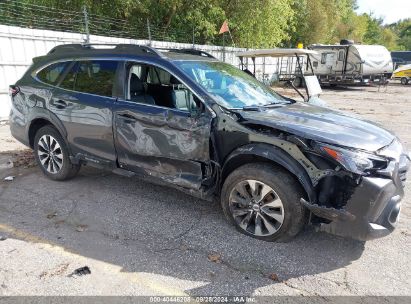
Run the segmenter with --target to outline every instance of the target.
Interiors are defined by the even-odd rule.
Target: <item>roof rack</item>
[[[204,51],[192,48],[188,48],[186,49],[177,49],[173,50],[174,52],[181,53],[190,54],[205,57],[217,59],[212,55]]]
[[[164,57],[166,56],[159,51],[164,50],[179,53],[188,54],[210,58],[217,59],[214,56],[204,51],[192,48],[179,49],[175,48],[155,48],[148,46],[144,45],[130,44],[95,44],[89,43],[87,44],[65,44],[59,45],[50,50],[47,54],[55,54],[68,53],[76,51],[95,50],[103,50],[110,46],[114,50],[120,52],[131,52],[136,53],[152,54],[160,57]]]
[[[135,52],[147,54],[152,54],[156,55],[160,57],[164,57],[164,55],[160,52],[154,48],[147,46],[143,45],[131,44],[93,44],[87,43],[89,44],[67,44],[59,45],[50,50],[47,54],[55,54],[71,52],[76,51],[83,51],[89,49],[97,50],[106,49],[103,47],[113,46],[113,50],[124,52]]]
[[[188,54],[205,57],[216,59],[214,56],[204,51],[192,48],[179,49],[175,48],[158,48],[156,49],[179,53]]]

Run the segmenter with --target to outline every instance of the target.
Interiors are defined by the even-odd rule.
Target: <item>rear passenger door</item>
[[[134,71],[141,71],[139,78],[143,82],[144,92],[140,93],[144,98],[135,99],[119,98],[113,111],[114,121],[115,144],[118,155],[118,162],[122,168],[156,177],[164,181],[186,188],[199,189],[201,185],[206,167],[209,162],[209,146],[211,117],[202,104],[189,89],[182,84],[156,83],[151,79],[154,67],[150,65],[141,65],[141,69],[129,65],[126,69],[125,83],[133,77],[129,75]],[[157,68],[162,73],[168,73],[159,78],[171,80],[170,74],[164,70]],[[130,96],[129,90],[126,86],[124,96]],[[185,95],[189,99],[183,99]],[[191,106],[186,103],[190,102]],[[129,83],[129,87],[133,85]]]
[[[114,164],[116,158],[113,139],[112,123],[112,108],[116,99],[114,92],[115,77],[117,72],[118,62],[111,60],[94,60],[74,61],[72,65],[64,77],[53,91],[53,95],[49,105],[51,111],[56,114],[64,126],[67,132],[67,137],[71,150],[74,155],[91,162],[105,166]]]

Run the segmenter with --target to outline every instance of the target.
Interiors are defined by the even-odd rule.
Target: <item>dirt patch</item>
[[[28,168],[35,167],[36,165],[33,152],[32,150],[27,149],[25,150],[21,150],[6,152],[1,152],[0,155],[0,167],[3,168],[9,168],[7,169],[16,168]]]

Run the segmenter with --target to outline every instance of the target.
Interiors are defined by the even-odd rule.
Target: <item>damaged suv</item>
[[[319,230],[363,240],[385,236],[393,230],[399,218],[401,200],[410,158],[397,137],[390,132],[370,122],[360,120],[339,112],[295,101],[276,93],[243,71],[217,60],[207,53],[193,50],[160,50],[145,46],[131,45],[115,45],[111,47],[73,44],[54,47],[46,56],[34,58],[32,65],[21,79],[9,89],[13,100],[9,126],[14,137],[34,150],[37,163],[46,176],[54,180],[64,180],[74,177],[82,165],[89,165],[109,170],[127,176],[137,175],[151,181],[170,185],[197,197],[209,200],[219,197],[225,216],[241,233],[267,241],[283,241],[294,237],[307,222],[317,226]]]

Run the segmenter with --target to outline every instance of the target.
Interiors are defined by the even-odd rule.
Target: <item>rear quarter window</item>
[[[55,63],[48,66],[44,68],[39,72],[37,74],[37,78],[41,81],[48,84],[53,85],[55,85],[64,71],[68,64],[68,62],[58,62],[60,63]]]

